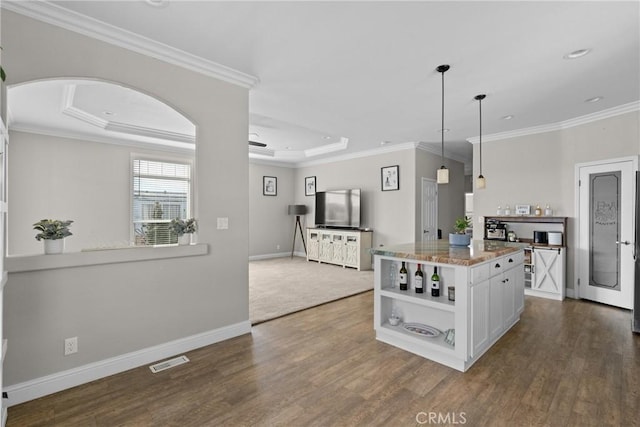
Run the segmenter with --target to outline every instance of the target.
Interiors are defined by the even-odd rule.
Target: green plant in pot
[[[37,241],[44,240],[45,254],[55,254],[64,252],[64,239],[73,234],[68,230],[73,221],[69,220],[64,221],[51,219],[43,219],[33,224],[34,230],[38,230],[39,232],[35,237]]]
[[[176,219],[172,219],[169,225],[171,232],[178,236],[178,240],[179,244],[183,245],[191,243],[191,235],[197,231],[197,220],[194,218],[190,218],[185,220],[178,218],[174,218]]]
[[[455,220],[454,227],[455,233],[449,233],[449,241],[450,245],[455,246],[469,246],[471,239],[471,235],[466,233],[465,231],[471,227],[471,218],[465,216],[459,218]]]

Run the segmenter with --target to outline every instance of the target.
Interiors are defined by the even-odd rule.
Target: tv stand
[[[371,270],[371,255],[369,251],[372,246],[372,231],[322,228],[307,228],[307,235],[308,248],[307,253],[307,261],[316,261],[320,263],[326,263],[355,268],[358,270]]]

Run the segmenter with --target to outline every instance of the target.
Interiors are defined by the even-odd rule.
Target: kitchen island
[[[371,251],[374,256],[374,327],[377,339],[463,372],[479,359],[490,347],[518,321],[524,308],[524,245],[519,243],[475,241],[468,247],[452,247],[445,240],[375,248]],[[409,284],[408,290],[400,291],[397,278],[403,261],[408,272]],[[431,296],[430,279],[435,266],[440,278],[440,296]],[[416,293],[414,284],[417,265],[421,265],[424,276],[424,293]],[[455,295],[455,301],[449,298],[450,287]]]

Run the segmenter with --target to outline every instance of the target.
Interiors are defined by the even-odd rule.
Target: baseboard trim
[[[242,335],[246,334],[251,332],[251,325],[249,320],[217,329],[183,338],[166,343],[89,364],[75,368],[5,387],[4,391],[8,393],[8,399],[5,399],[6,406],[12,406],[67,389],[99,379],[158,361],[176,355]]]
[[[287,257],[287,256],[291,257],[291,252],[287,252],[281,253],[283,252],[279,253],[275,253],[259,255],[250,256],[248,261],[253,261],[269,259]],[[306,258],[306,253],[302,252],[294,252],[294,256]]]

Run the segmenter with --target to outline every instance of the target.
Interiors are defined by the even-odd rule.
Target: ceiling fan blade
[[[267,145],[267,144],[259,142],[249,140],[248,143],[250,145],[260,147],[266,147]]]

